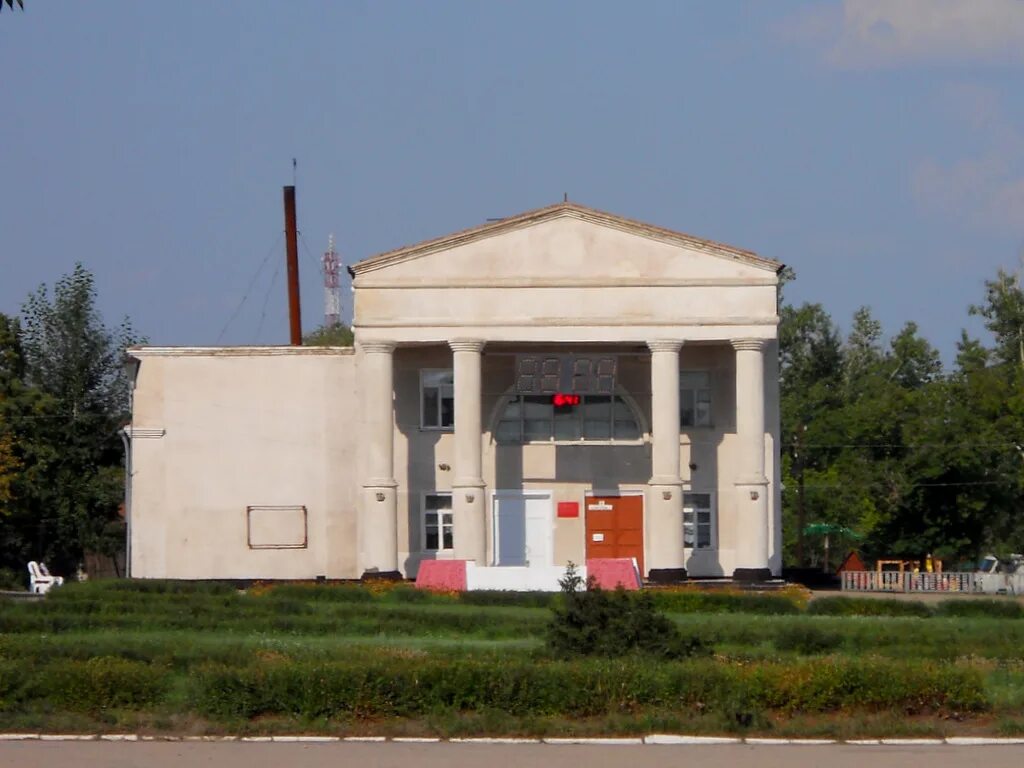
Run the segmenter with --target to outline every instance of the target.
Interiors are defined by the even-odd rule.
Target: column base
[[[487,566],[486,513],[487,509],[486,488],[481,481],[462,482],[453,483],[452,492],[452,504],[454,528],[454,554],[456,559],[475,562],[479,566]]]
[[[764,582],[770,580],[772,576],[770,569],[766,567],[762,568],[736,568],[733,573],[732,578],[734,581],[748,583]]]
[[[688,573],[686,568],[656,568],[650,570],[647,577],[648,581],[655,584],[668,584],[681,583],[687,581]]]
[[[399,572],[397,544],[397,482],[385,480],[383,484],[363,487],[359,520],[360,554],[359,562],[364,572],[375,573]]]
[[[648,572],[684,569],[685,562],[681,481],[677,480],[671,483],[656,483],[652,480],[647,489],[644,509],[645,567]]]

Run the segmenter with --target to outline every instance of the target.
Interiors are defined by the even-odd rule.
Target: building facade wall
[[[292,351],[280,348],[236,349],[203,352],[140,350],[133,353],[139,360],[133,396],[133,423],[131,429],[130,574],[142,578],[352,578],[358,576],[356,558],[356,494],[355,437],[350,420],[357,411],[352,350]],[[300,518],[305,507],[305,536],[301,536]]]

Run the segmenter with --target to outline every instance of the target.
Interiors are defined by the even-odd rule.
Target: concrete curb
[[[495,745],[536,744],[556,745],[635,746],[639,745],[660,746],[686,746],[743,745],[758,746],[793,745],[820,746],[838,745],[859,746],[1001,746],[1024,745],[1024,737],[984,737],[837,739],[698,736],[675,734],[653,734],[641,737],[557,737],[539,738],[517,737],[466,737],[446,739],[438,737],[329,736],[289,735],[257,736],[176,736],[172,735],[0,733],[0,742],[23,742],[27,741],[182,742],[311,743],[386,743],[434,744],[439,743]]]

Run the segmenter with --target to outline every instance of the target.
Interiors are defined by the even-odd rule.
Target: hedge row
[[[812,713],[895,710],[906,712],[982,711],[987,704],[979,671],[962,666],[858,660],[854,661],[822,660],[792,664],[743,665],[713,662],[645,663],[639,659],[539,663],[523,659],[501,664],[476,660],[404,659],[314,664],[280,661],[239,668],[209,663],[194,670],[187,680],[189,710],[216,720],[229,721],[272,715],[306,718],[336,717],[361,718],[413,717],[446,712],[502,711],[514,716],[587,716],[631,712],[644,706],[682,711]],[[0,661],[0,711],[97,712],[112,709],[152,711],[170,703],[175,676],[164,667],[104,656],[81,662],[63,660],[36,667]]]
[[[197,670],[191,679],[190,708],[210,718],[228,720],[273,715],[310,718],[333,717],[375,718],[420,716],[439,712],[500,710],[515,716],[561,715],[579,717],[632,711],[647,706],[681,710],[733,712],[737,710],[817,713],[853,710],[898,710],[903,712],[978,711],[987,707],[981,675],[973,669],[919,662],[897,664],[876,660],[839,661],[834,659],[790,664],[735,665],[718,662],[643,663],[635,661],[584,661],[569,663],[512,660],[499,666],[468,660],[438,660],[423,659],[357,664],[316,664],[285,662],[243,668],[208,665]]]
[[[923,602],[881,598],[835,596],[819,598],[809,603],[807,612],[812,615],[849,616],[888,616],[928,618],[933,617],[960,617],[1017,619],[1024,618],[1024,605],[1016,601],[1007,599],[950,599],[941,601],[933,606]]]
[[[287,631],[308,631],[304,617],[329,625],[333,618],[380,617],[384,609],[454,610],[476,607],[546,609],[559,605],[561,595],[537,592],[495,592],[433,593],[402,583],[395,585],[329,584],[288,584],[256,585],[244,594],[228,583],[145,580],[110,580],[68,585],[49,594],[45,606],[24,606],[25,612],[7,610],[0,617],[0,631],[22,631],[17,614],[38,615],[54,613],[63,617],[28,627],[34,631],[58,631],[73,627],[103,627],[113,620],[120,627],[132,626],[133,617],[155,616],[154,626],[169,628],[212,627],[265,615],[280,623],[275,628]],[[780,593],[749,593],[730,591],[706,591],[690,588],[654,588],[648,591],[656,608],[670,613],[739,613],[761,615],[791,615],[805,612],[811,615],[860,616],[1024,618],[1024,605],[1009,599],[970,600],[954,597],[932,606],[919,601],[840,596],[816,598],[804,607],[802,596],[788,591]],[[410,631],[407,622],[395,612],[396,632]]]
[[[30,665],[0,662],[0,711],[18,710],[31,706],[60,711],[97,712],[113,708],[134,709],[148,709],[162,700],[169,690],[171,676],[168,669],[149,664],[112,657],[97,657],[84,661],[62,659],[36,668]]]
[[[274,632],[310,635],[413,635],[468,636],[489,639],[508,639],[521,637],[525,634],[540,635],[549,618],[548,611],[518,608],[490,611],[467,605],[381,605],[346,603],[318,606],[292,599],[263,603],[238,603],[228,606],[162,604],[158,601],[139,598],[134,605],[96,607],[93,601],[74,603],[11,604],[0,613],[0,633],[57,632],[113,629],[128,630],[214,630],[230,632]]]

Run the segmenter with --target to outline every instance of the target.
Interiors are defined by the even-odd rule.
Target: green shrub
[[[375,595],[366,587],[359,584],[286,584],[274,585],[258,597],[273,598],[281,597],[327,603],[365,603],[373,601]]]
[[[91,581],[67,583],[61,590],[54,590],[48,595],[48,599],[67,601],[86,598],[104,600],[124,594],[145,595],[237,595],[238,589],[230,583],[218,581],[192,581],[149,579],[99,579]]]
[[[0,568],[0,590],[21,591],[26,591],[28,584],[28,580],[27,575],[8,568]]]
[[[687,590],[659,589],[655,588],[650,590],[655,607],[660,610],[675,613],[747,613],[763,615],[791,615],[801,613],[801,608],[791,596],[766,593],[745,593]]]
[[[811,601],[806,612],[812,615],[847,616],[886,616],[927,618],[933,615],[932,610],[924,602],[879,598],[833,597],[823,597]]]
[[[936,616],[951,617],[1018,619],[1024,617],[1024,607],[1020,603],[1010,599],[989,599],[985,600],[973,599],[949,599],[939,603],[936,609]]]
[[[791,651],[803,654],[819,654],[831,651],[842,645],[843,639],[841,634],[823,629],[805,622],[783,626],[778,632],[773,641],[775,648],[781,651]]]
[[[950,665],[887,662],[876,660],[844,661],[832,659],[783,664],[738,665],[707,660],[674,662],[655,661],[636,656],[623,659],[586,658],[570,662],[512,659],[503,664],[464,658],[399,659],[316,664],[285,661],[249,667],[204,666],[191,677],[189,697],[193,711],[209,718],[229,720],[265,716],[312,718],[354,717],[358,718],[413,717],[450,712],[501,711],[513,716],[550,716],[587,717],[654,707],[683,711],[716,713],[732,727],[743,728],[764,723],[766,712],[799,713],[895,710],[903,712],[976,711],[986,708],[982,679],[976,670]]]
[[[560,583],[562,587],[562,604],[554,607],[547,634],[548,648],[555,656],[621,656],[629,653],[640,652],[664,658],[683,658],[706,650],[697,636],[684,637],[670,620],[656,611],[651,594],[645,591],[630,594],[620,587],[613,592],[602,590],[591,582],[586,590],[579,590],[582,579],[576,573],[574,566],[570,565]]]
[[[149,664],[110,657],[96,657],[85,661],[61,660],[42,667],[27,684],[26,698],[47,701],[56,709],[62,710],[94,712],[112,708],[144,709],[158,702],[167,690],[169,677],[166,669]]]
[[[8,661],[0,661],[0,711],[8,711],[16,709],[21,699],[21,694],[23,687],[29,676],[29,668],[23,663]]]
[[[458,603],[481,606],[551,608],[556,600],[556,596],[548,592],[525,592],[490,590],[476,590],[459,593]]]

